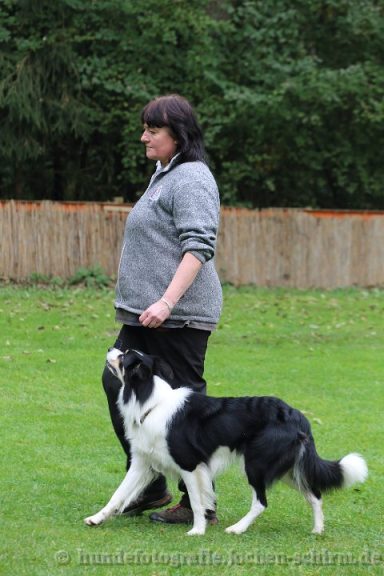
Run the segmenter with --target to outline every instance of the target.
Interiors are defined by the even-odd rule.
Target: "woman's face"
[[[147,158],[153,160],[160,160],[161,164],[167,165],[176,152],[177,146],[177,142],[170,134],[167,127],[150,127],[144,123],[144,130],[140,141],[145,145]]]

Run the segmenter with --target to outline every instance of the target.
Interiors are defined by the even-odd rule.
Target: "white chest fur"
[[[118,404],[124,419],[125,434],[131,445],[132,451],[151,462],[152,468],[159,472],[172,470],[177,473],[178,469],[175,463],[169,454],[167,442],[167,432],[169,424],[177,412],[184,404],[191,391],[186,388],[173,389],[159,377],[155,376],[153,393],[143,405],[139,404],[134,393],[127,404],[123,403],[121,391]]]

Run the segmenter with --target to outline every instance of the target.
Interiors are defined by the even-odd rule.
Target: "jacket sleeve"
[[[215,251],[220,212],[220,206],[218,190],[215,181],[213,179],[198,178],[191,180],[180,182],[176,188],[173,199],[173,215],[176,228],[178,233],[183,256],[187,251],[191,253],[203,263],[213,258]]]

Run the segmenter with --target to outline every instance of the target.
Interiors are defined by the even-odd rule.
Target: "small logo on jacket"
[[[148,192],[148,197],[151,202],[158,200],[159,197],[161,193],[162,187],[162,185],[159,186],[149,191]]]

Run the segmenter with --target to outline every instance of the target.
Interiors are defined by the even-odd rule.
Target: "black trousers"
[[[200,393],[206,393],[206,383],[203,377],[205,357],[210,332],[186,327],[169,329],[163,328],[153,329],[136,326],[123,325],[114,346],[123,351],[132,348],[161,357],[169,363],[174,373],[174,379],[170,383],[173,388],[186,386]],[[117,406],[117,400],[121,385],[120,381],[105,367],[102,377],[103,386],[107,396],[110,414],[114,430],[122,446],[127,458],[127,470],[129,467],[131,458],[129,442],[125,439],[123,421]],[[166,490],[166,478],[161,475],[145,489],[145,496],[154,499],[163,495]],[[178,486],[183,493],[181,503],[185,506],[189,506],[189,499],[184,485],[181,481]]]

